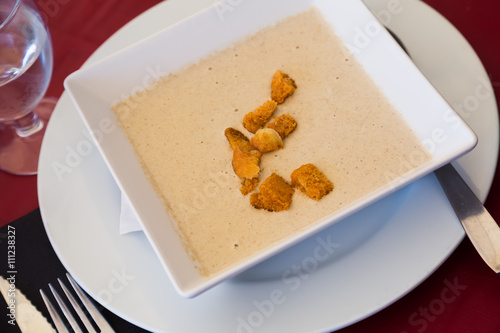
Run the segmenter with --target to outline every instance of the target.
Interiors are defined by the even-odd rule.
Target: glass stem
[[[34,134],[39,131],[43,128],[44,124],[38,117],[34,112],[30,112],[22,117],[15,120],[13,124],[15,129],[18,136],[23,137],[28,137]]]

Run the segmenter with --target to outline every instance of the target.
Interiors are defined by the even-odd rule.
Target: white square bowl
[[[146,235],[177,290],[183,297],[193,297],[227,279],[304,239],[471,150],[477,142],[476,136],[425,78],[390,35],[360,0],[263,0],[241,1],[230,1],[218,3],[195,15],[93,65],[72,74],[65,80],[65,87],[94,138],[98,147],[123,194],[127,197],[140,221]],[[176,71],[217,50],[223,49],[242,38],[282,19],[305,10],[313,6],[317,7],[328,22],[385,95],[400,113],[431,155],[430,161],[412,171],[404,177],[399,177],[384,187],[369,194],[339,212],[334,212],[330,216],[254,255],[247,260],[217,274],[207,277],[201,277],[184,249],[180,239],[173,227],[173,221],[145,175],[130,143],[118,124],[111,107],[118,101],[149,86],[161,75]]]

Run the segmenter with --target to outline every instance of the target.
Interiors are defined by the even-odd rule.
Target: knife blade
[[[47,320],[25,296],[17,287],[15,284],[15,276],[7,277],[7,280],[0,276],[0,290],[4,298],[7,303],[7,307],[9,311],[7,316],[8,324],[17,325],[22,333],[57,333]]]
[[[500,228],[496,222],[485,208],[481,202],[451,164],[448,164],[435,171],[438,180],[470,240],[486,264],[497,273],[500,273]]]

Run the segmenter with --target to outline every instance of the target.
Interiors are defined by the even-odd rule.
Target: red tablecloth
[[[466,238],[448,260],[430,278],[404,298],[375,315],[340,331],[346,333],[369,332],[473,332],[500,332],[500,277],[493,273],[481,260]],[[52,37],[54,49],[54,70],[51,84],[48,91],[49,96],[60,96],[63,91],[63,81],[66,76],[80,67],[83,63],[106,39],[127,22],[150,7],[160,2],[159,0],[110,0],[106,1],[94,0],[77,1],[47,0],[34,0],[40,7],[48,23]],[[455,25],[471,44],[481,59],[492,81],[497,99],[500,97],[500,41],[498,37],[500,30],[500,4],[495,0],[427,0],[426,2],[442,14]],[[38,207],[36,188],[36,176],[23,177],[10,175],[0,171],[0,227]],[[487,201],[486,206],[496,220],[500,220],[500,183],[498,169]]]

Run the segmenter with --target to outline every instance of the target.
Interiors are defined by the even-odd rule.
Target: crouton
[[[292,197],[295,189],[280,176],[274,173],[273,172],[259,187],[260,193],[253,193],[250,197],[250,202],[256,209],[265,209],[269,211],[277,212],[289,209],[292,201]]]
[[[252,133],[256,133],[259,129],[264,127],[271,117],[273,113],[276,108],[277,104],[275,101],[270,100],[265,102],[265,103],[251,112],[247,113],[244,117],[243,121],[243,125],[248,131]]]
[[[278,70],[274,73],[271,84],[271,98],[279,104],[282,104],[285,100],[287,98],[292,95],[295,91],[297,87],[295,81],[286,74],[281,72],[282,71]]]
[[[235,173],[238,177],[242,179],[242,186],[240,190],[243,194],[247,194],[254,190],[258,183],[258,177],[260,173],[260,163],[261,153],[252,147],[247,137],[238,130],[231,128],[227,128],[225,131],[225,135],[229,142],[233,151],[232,165]]]
[[[309,197],[317,201],[319,200],[332,191],[334,187],[333,185],[326,177],[315,165],[311,164],[305,164],[300,167],[292,172],[291,177],[291,181],[293,186],[297,188],[303,192]]]
[[[283,139],[287,136],[296,128],[297,124],[295,120],[291,115],[287,114],[283,114],[275,119],[266,126],[267,128],[271,128],[275,130],[280,136]]]
[[[260,172],[260,166],[259,168],[261,153],[256,150],[250,150],[250,151],[243,149],[240,147],[236,147],[233,151],[232,165],[236,175],[240,178],[257,178]]]
[[[250,145],[254,148],[258,150],[262,153],[285,148],[281,137],[278,132],[273,129],[269,128],[264,129],[259,129],[256,133],[250,140]]]

